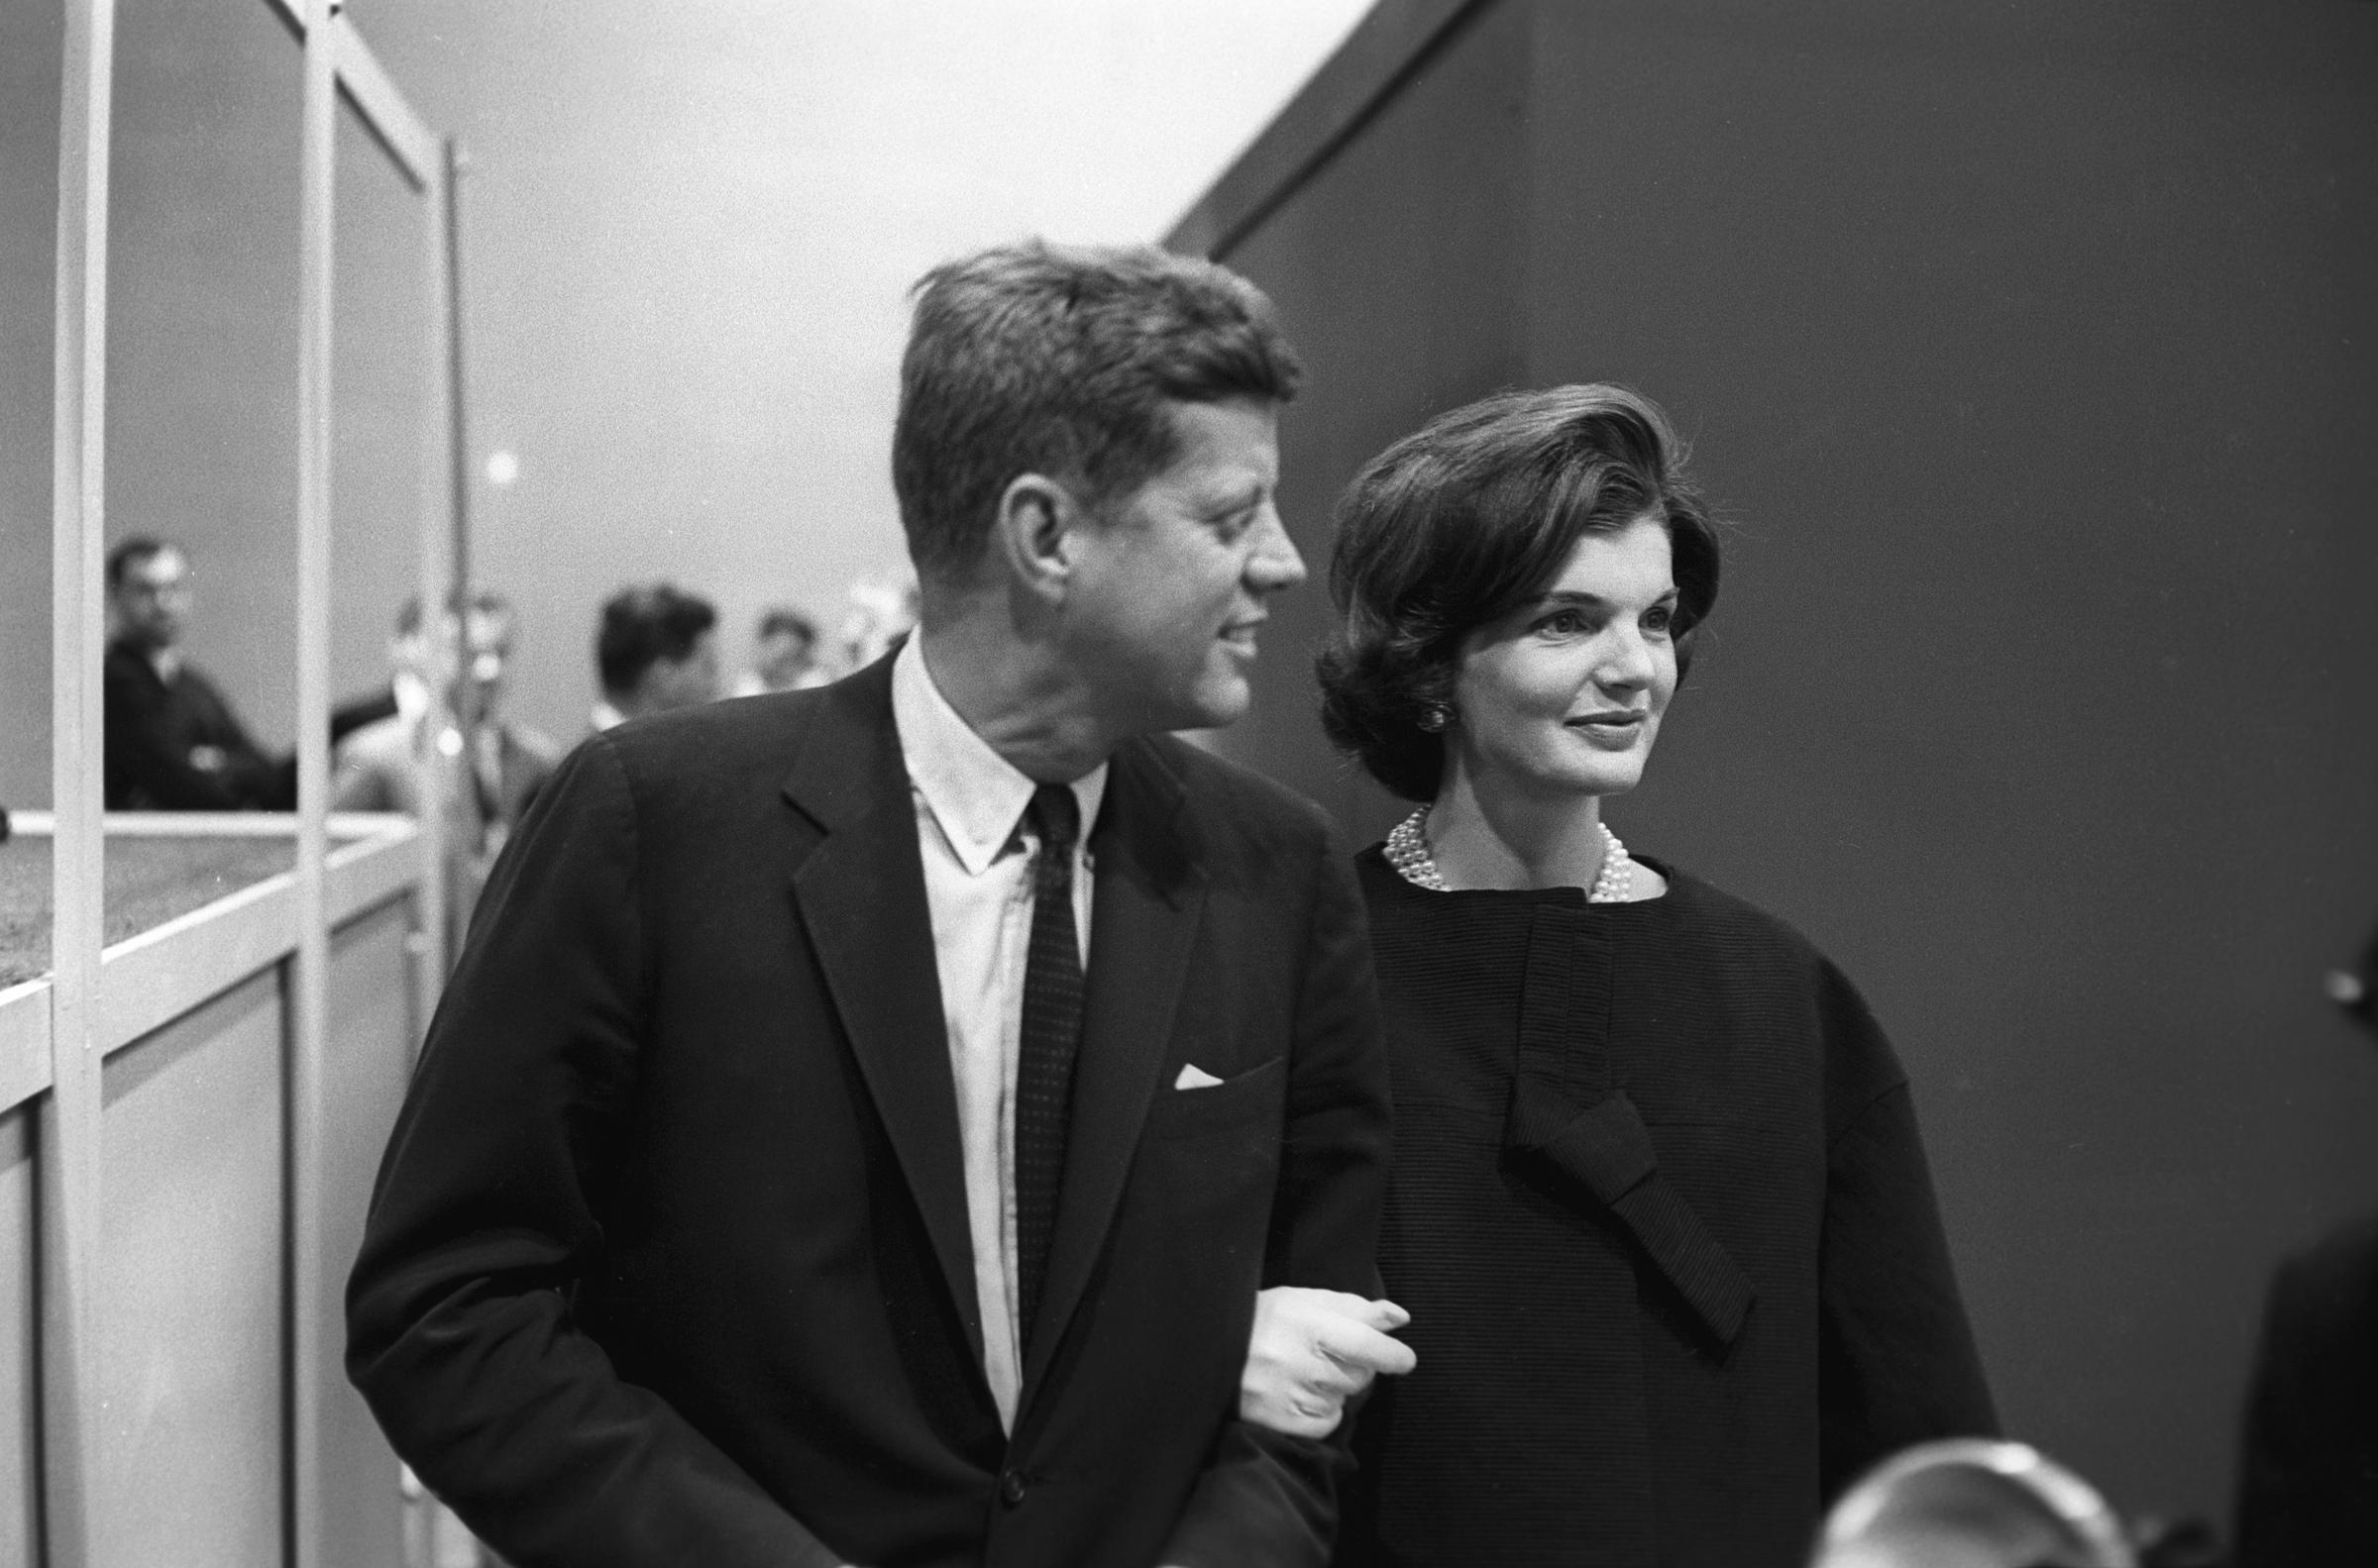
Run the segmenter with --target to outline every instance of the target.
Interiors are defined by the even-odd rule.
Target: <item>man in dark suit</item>
[[[498,865],[391,1141],[350,1294],[350,1369],[401,1454],[495,1548],[518,1563],[1068,1568],[1319,1564],[1328,1556],[1340,1449],[1239,1418],[1240,1384],[1259,1288],[1368,1293],[1387,1137],[1384,1080],[1359,903],[1346,863],[1310,804],[1161,733],[1236,719],[1267,597],[1305,575],[1275,510],[1276,413],[1300,374],[1261,295],[1222,268],[1149,251],[1073,251],[1027,244],[940,267],[919,285],[895,440],[895,488],[923,590],[921,628],[891,657],[832,686],[689,709],[598,733],[565,761]]]
[[[131,536],[112,547],[105,562],[111,633],[103,664],[104,796],[108,810],[294,810],[297,790],[295,757],[268,755],[250,735],[228,699],[180,650],[192,602],[188,565],[182,549],[152,536]],[[329,726],[332,743],[396,711],[393,693],[378,692],[334,709]]]
[[[292,809],[295,791],[294,767],[267,755],[250,736],[231,705],[209,679],[179,651],[192,601],[186,558],[173,544],[144,536],[126,539],[110,550],[106,564],[111,633],[103,668],[105,804],[113,810],[190,810]]]

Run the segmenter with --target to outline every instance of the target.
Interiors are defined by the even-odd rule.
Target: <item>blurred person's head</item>
[[[447,649],[454,656],[455,705],[465,719],[492,717],[500,702],[518,622],[508,598],[489,589],[473,593],[466,614],[459,617],[451,610],[441,619]],[[436,660],[424,628],[420,600],[416,594],[400,605],[390,649],[391,664],[399,679],[409,679],[426,682],[433,679]]]
[[[108,552],[105,568],[113,639],[155,653],[173,647],[184,633],[192,599],[185,557],[179,547],[153,537],[136,535],[120,542]]]
[[[768,609],[760,617],[757,629],[753,672],[761,688],[772,692],[799,687],[814,669],[818,635],[814,622],[799,611],[785,606]]]
[[[1303,579],[1304,567],[1273,505],[1277,474],[1276,409],[1294,395],[1303,370],[1262,293],[1224,267],[1150,248],[1072,248],[1032,241],[984,252],[933,269],[918,285],[894,441],[894,484],[921,589],[927,656],[946,625],[968,623],[973,669],[1008,659],[1015,684],[1111,742],[1139,732],[1228,723],[1246,707],[1246,675],[1268,594]]]
[[[918,626],[920,594],[915,577],[905,572],[866,576],[854,581],[846,591],[844,612],[836,630],[835,643],[844,673],[865,667],[888,653],[897,641]]]
[[[625,717],[636,717],[710,701],[719,695],[719,675],[714,632],[717,615],[708,601],[664,582],[623,589],[603,604],[595,644],[597,672],[604,698]]]
[[[1616,385],[1574,385],[1498,395],[1440,416],[1371,460],[1338,502],[1331,585],[1343,625],[1319,664],[1326,731],[1390,790],[1412,801],[1435,802],[1457,771],[1483,792],[1614,794],[1638,782],[1669,699],[1689,664],[1695,631],[1715,603],[1719,577],[1718,538],[1667,419],[1649,400]]]

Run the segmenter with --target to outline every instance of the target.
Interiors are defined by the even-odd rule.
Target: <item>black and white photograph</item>
[[[0,1568],[2345,1568],[2378,1556],[2378,2],[2168,0],[0,0]]]

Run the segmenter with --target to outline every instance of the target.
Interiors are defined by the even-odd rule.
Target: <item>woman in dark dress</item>
[[[1993,1430],[1993,1410],[1955,1285],[1903,1073],[1875,1019],[1841,971],[1782,922],[1651,855],[1632,855],[1600,821],[1600,801],[1637,784],[1719,580],[1716,536],[1661,412],[1622,388],[1577,386],[1500,396],[1443,417],[1375,459],[1341,501],[1333,585],[1345,625],[1321,665],[1328,730],[1382,783],[1422,807],[1360,859],[1393,1064],[1398,1141],[1380,1262],[1388,1295],[1410,1312],[1417,1371],[1376,1391],[1354,1434],[1362,1468],[1346,1513],[1342,1564],[1792,1565],[1803,1560],[1826,1500],[1868,1463],[1910,1441]]]

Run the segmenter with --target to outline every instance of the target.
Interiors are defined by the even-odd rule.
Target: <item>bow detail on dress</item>
[[[1506,1147],[1586,1193],[1630,1232],[1644,1253],[1685,1302],[1722,1351],[1735,1341],[1756,1299],[1756,1289],[1691,1206],[1662,1174],[1648,1127],[1630,1098],[1612,1082],[1609,1055],[1612,937],[1605,923],[1582,919],[1582,910],[1544,906],[1531,923],[1513,1096],[1505,1133]]]

